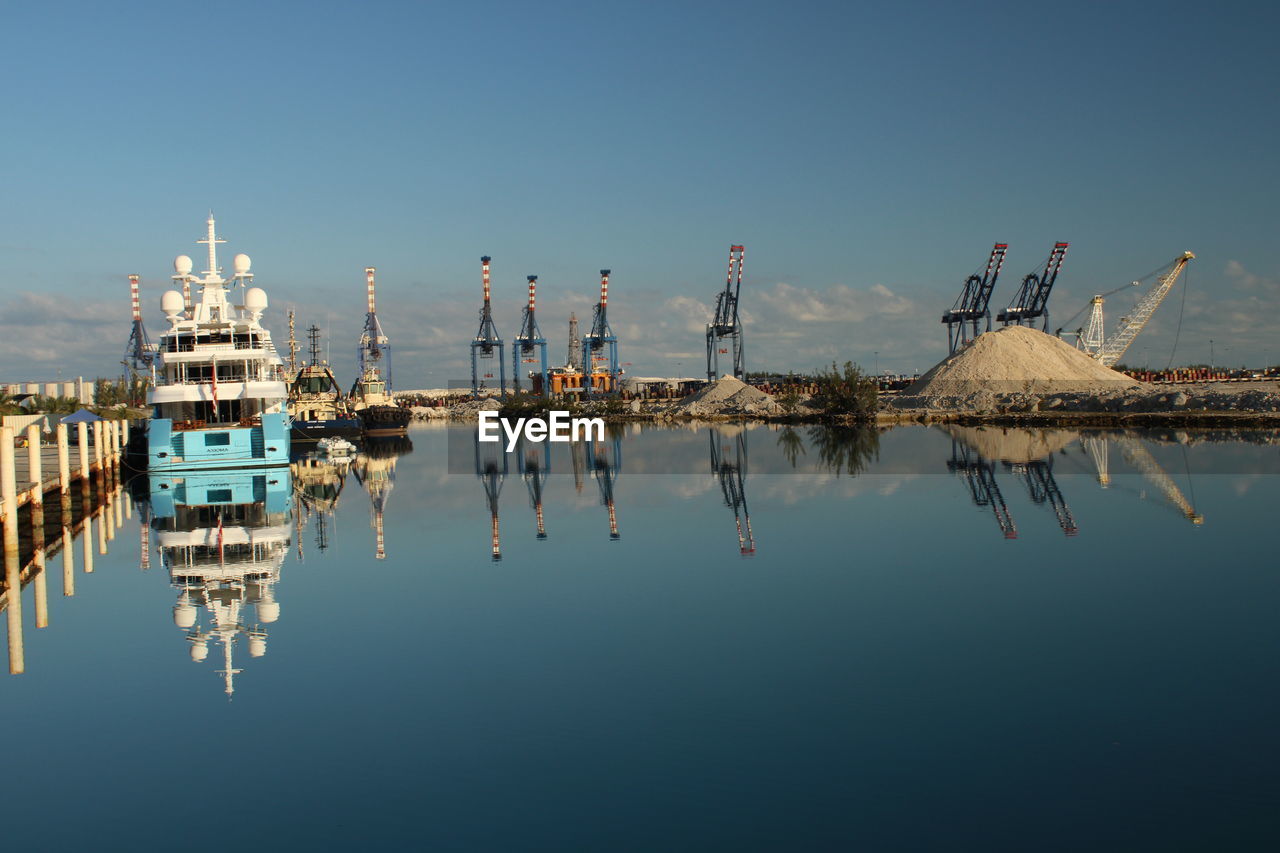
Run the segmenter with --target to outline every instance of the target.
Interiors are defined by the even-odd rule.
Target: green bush
[[[859,367],[851,362],[846,362],[842,370],[833,362],[830,369],[820,371],[815,377],[816,391],[811,402],[824,414],[834,416],[853,416],[859,418],[874,418],[878,404],[878,390],[876,382]]]

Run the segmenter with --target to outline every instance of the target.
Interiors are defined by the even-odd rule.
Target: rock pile
[[[781,413],[781,408],[773,397],[729,375],[725,375],[692,395],[680,401],[673,409],[674,414],[696,417],[715,416],[767,416]]]

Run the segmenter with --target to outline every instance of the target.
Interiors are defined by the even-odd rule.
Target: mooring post
[[[59,479],[60,493],[64,499],[69,498],[70,492],[70,471],[68,437],[68,430],[66,424],[59,423],[56,430],[56,440],[58,452]]]
[[[35,623],[37,628],[48,627],[47,579],[45,572],[45,553],[41,429],[34,423],[27,427],[26,434],[28,449],[28,479],[34,484],[30,496],[30,516],[33,554],[34,580]]]
[[[88,424],[81,422],[76,425],[77,429],[79,472],[79,477],[82,483],[82,489],[87,486],[90,475],[89,455],[88,446]]]
[[[75,593],[74,566],[74,539],[71,518],[69,513],[63,515],[62,533],[63,597],[72,597]],[[69,499],[65,499],[64,506],[69,508]]]
[[[0,496],[3,500],[3,541],[7,606],[6,610],[10,674],[22,674],[25,669],[22,633],[22,621],[21,582],[18,545],[17,514],[17,498],[14,439],[14,432],[12,427],[0,427]]]

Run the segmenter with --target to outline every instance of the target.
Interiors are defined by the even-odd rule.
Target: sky
[[[198,257],[208,211],[216,213],[224,256],[246,251],[271,302],[265,321],[283,341],[287,308],[325,330],[340,381],[351,382],[364,307],[364,266],[378,267],[379,315],[392,343],[397,387],[436,387],[469,377],[469,340],[478,326],[481,255],[492,255],[496,324],[508,341],[518,330],[527,274],[539,275],[538,317],[554,363],[564,360],[569,311],[588,324],[602,268],[611,268],[610,318],[632,375],[702,374],[705,332],[733,242],[747,246],[742,301],[748,370],[804,370],[846,359],[880,371],[922,372],[946,354],[942,315],[997,241],[1011,244],[992,307],[1003,307],[1059,239],[1072,244],[1050,304],[1051,330],[1103,293],[1194,250],[1185,296],[1176,290],[1124,359],[1133,364],[1209,362],[1238,365],[1280,361],[1273,339],[1280,292],[1277,206],[1280,69],[1271,43],[1280,12],[1257,4],[1101,3],[551,2],[59,3],[5,4],[0,39],[7,125],[0,137],[0,379],[16,382],[117,374],[130,329],[127,273],[142,275],[145,318],[153,338],[164,325],[158,303],[179,252]]]

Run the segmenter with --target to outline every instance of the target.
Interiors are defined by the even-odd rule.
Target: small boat
[[[358,451],[356,445],[345,439],[337,436],[331,436],[317,440],[316,447],[317,451],[321,453],[332,457],[341,456],[349,456],[354,454]]]
[[[308,330],[311,359],[296,371],[289,384],[287,407],[292,421],[292,436],[295,441],[315,441],[330,436],[359,435],[362,428],[360,419],[350,410],[347,399],[342,393],[328,363],[321,357],[319,343],[319,327],[312,325]]]
[[[147,465],[150,472],[163,472],[265,465],[288,465],[290,452],[290,422],[285,406],[287,395],[282,362],[260,317],[268,306],[266,292],[252,285],[249,256],[237,253],[232,277],[224,280],[217,262],[215,220],[209,215],[206,239],[197,242],[208,244],[208,268],[200,278],[192,274],[192,258],[182,254],[175,259],[173,281],[183,289],[166,291],[160,303],[169,325],[155,348],[158,362],[148,400],[154,412],[147,429]],[[199,302],[192,302],[192,285],[200,287]]]

